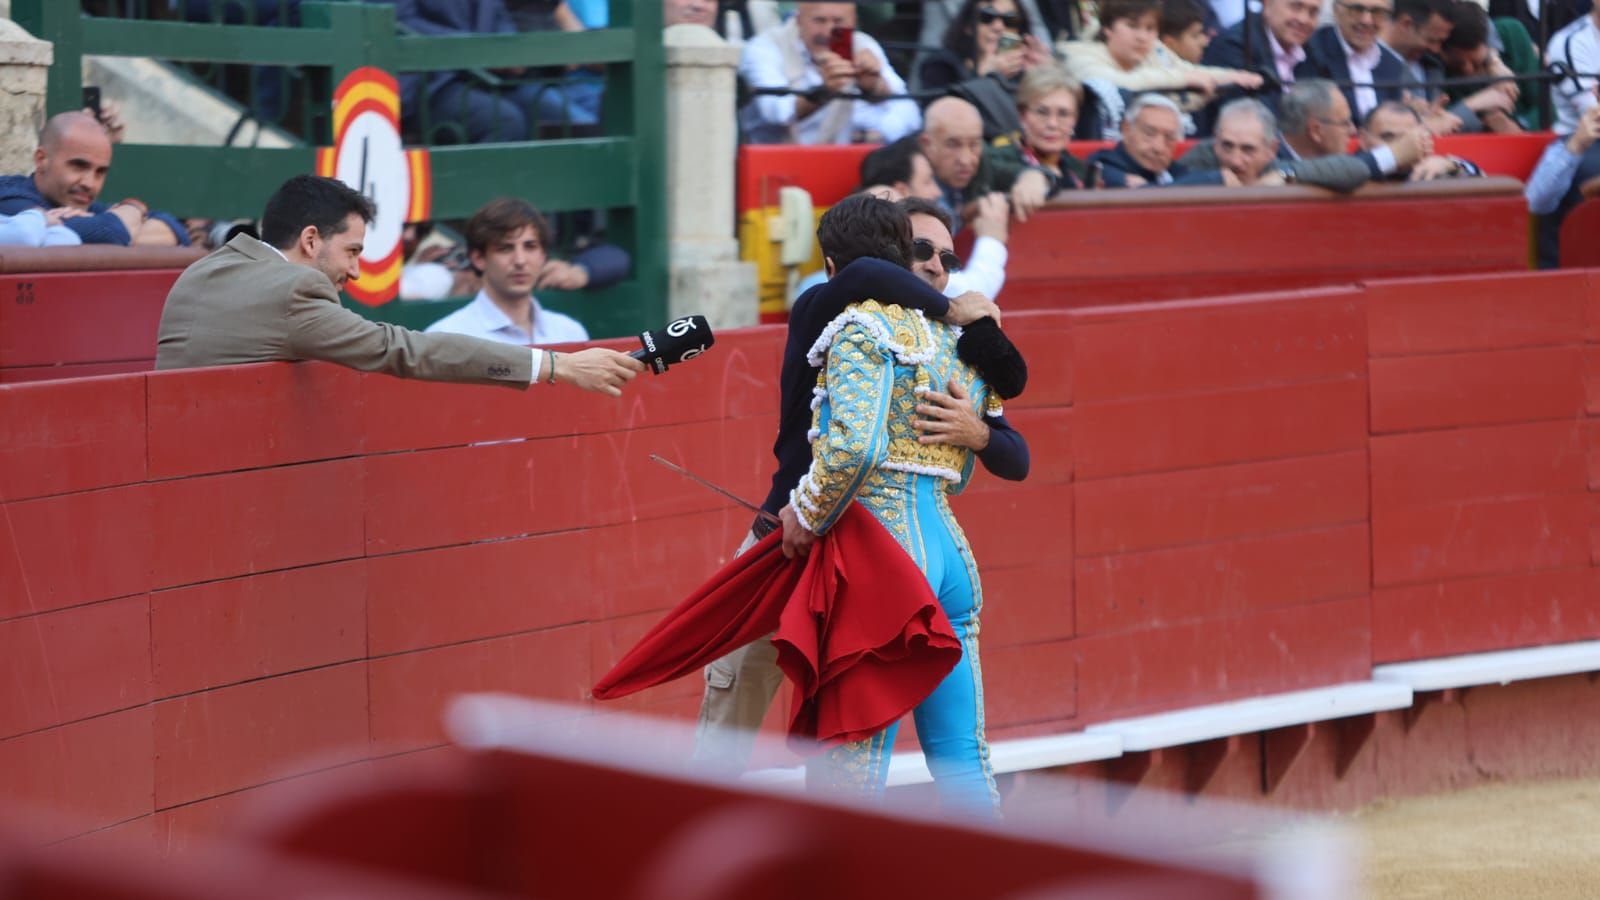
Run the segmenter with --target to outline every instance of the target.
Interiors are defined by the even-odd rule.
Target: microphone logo
[[[640,333],[641,349],[632,351],[629,355],[645,363],[657,374],[664,373],[669,367],[694,358],[702,354],[714,344],[715,338],[709,325],[702,315],[683,317],[673,321],[658,331],[645,331]]]

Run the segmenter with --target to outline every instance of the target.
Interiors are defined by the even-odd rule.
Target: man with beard
[[[622,386],[644,369],[642,363],[616,351],[597,347],[566,354],[452,334],[424,334],[368,320],[340,305],[338,292],[348,280],[359,277],[359,258],[374,209],[369,199],[334,179],[302,175],[290,179],[268,200],[261,222],[261,241],[243,233],[183,272],[169,293],[160,322],[156,369],[170,369],[277,361],[322,360],[360,369],[425,380],[488,384],[524,388],[543,380],[620,397]]]

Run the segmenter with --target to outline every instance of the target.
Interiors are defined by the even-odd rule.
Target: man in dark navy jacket
[[[1403,59],[1380,41],[1381,30],[1393,13],[1393,0],[1335,0],[1333,6],[1334,24],[1320,28],[1306,45],[1307,61],[1300,67],[1298,76],[1324,78],[1338,83],[1353,112],[1356,121],[1362,121],[1382,102],[1402,99],[1401,82],[1408,78],[1407,68]]]
[[[1251,15],[1221,33],[1208,45],[1202,59],[1203,64],[1257,72],[1267,78],[1267,83],[1257,96],[1276,114],[1279,93],[1295,81],[1297,68],[1306,60],[1305,46],[1316,29],[1321,6],[1313,0],[1265,0],[1260,15]],[[1210,135],[1217,113],[1223,104],[1241,95],[1244,90],[1229,86],[1220,91],[1212,103],[1195,115],[1199,135]]]
[[[1172,184],[1186,174],[1186,167],[1172,159],[1182,137],[1181,112],[1173,101],[1161,94],[1147,93],[1135,98],[1125,110],[1121,129],[1122,140],[1112,148],[1095,151],[1086,162],[1088,169],[1087,182],[1090,187],[1122,188]]]
[[[780,379],[780,421],[773,451],[778,463],[763,511],[789,517],[788,497],[811,464],[811,401],[819,370],[808,363],[806,355],[828,324],[852,303],[874,298],[925,312],[928,316],[962,326],[999,312],[991,301],[973,293],[951,300],[910,270],[910,223],[907,215],[886,201],[860,193],[836,204],[824,217],[818,232],[830,280],[803,293],[791,311]],[[759,640],[708,665],[695,758],[730,769],[741,767],[749,756],[756,732],[783,677],[776,665],[776,651],[769,640]],[[1030,465],[1026,441],[1001,417],[988,417],[989,444],[975,455],[992,474],[1011,480],[1025,479]],[[758,518],[740,553],[775,526]]]

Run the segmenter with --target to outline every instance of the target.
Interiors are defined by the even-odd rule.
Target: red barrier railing
[[[877,145],[802,146],[792,145],[744,145],[739,148],[738,164],[737,209],[739,213],[777,204],[777,190],[784,185],[806,188],[815,204],[829,207],[858,185],[860,161]],[[1477,163],[1488,175],[1511,177],[1526,181],[1552,136],[1548,131],[1514,135],[1452,135],[1435,139],[1435,152],[1461,156]],[[1072,143],[1067,150],[1082,160],[1101,148],[1113,146],[1113,142],[1083,141]],[[1183,142],[1177,150],[1178,157],[1188,150],[1193,142]],[[1351,150],[1357,149],[1356,141],[1352,141]]]
[[[177,836],[223,821],[260,786],[295,775],[439,745],[441,704],[455,692],[496,689],[573,703],[663,611],[727,558],[750,521],[745,512],[647,462],[656,452],[753,498],[766,489],[782,331],[768,327],[726,334],[707,358],[639,384],[619,403],[539,385],[526,391],[407,382],[318,364],[254,366],[0,386],[0,654],[13,676],[0,683],[0,799],[69,811],[76,822],[50,838],[95,829]],[[984,660],[991,736],[1069,730],[1114,717],[1363,677],[1378,662],[1600,636],[1591,545],[1596,299],[1591,272],[1377,282],[1364,287],[1009,316],[1006,322],[1032,363],[1031,389],[1007,411],[1031,439],[1035,472],[1020,486],[982,477],[955,503],[986,577]],[[701,687],[692,677],[627,700],[617,708],[692,717]]]

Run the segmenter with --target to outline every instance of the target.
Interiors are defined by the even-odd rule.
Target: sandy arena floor
[[[1524,898],[1600,898],[1600,778],[1510,785],[1491,785],[1450,794],[1384,801],[1354,816],[1354,823],[1367,842],[1368,866],[1367,884],[1371,897],[1389,900]]]

